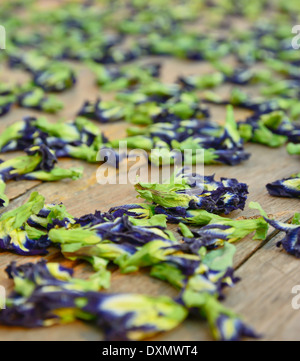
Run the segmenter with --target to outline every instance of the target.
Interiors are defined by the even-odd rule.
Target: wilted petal
[[[296,174],[288,178],[286,178],[270,183],[267,184],[266,187],[270,195],[280,197],[299,198],[300,196],[300,177]]]
[[[216,338],[220,341],[237,341],[242,340],[240,339],[244,337],[255,338],[261,337],[254,332],[255,331],[240,320],[242,319],[230,317],[226,315],[220,315],[216,321],[215,328],[215,332]]]

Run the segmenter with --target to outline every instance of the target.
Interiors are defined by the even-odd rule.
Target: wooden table
[[[250,236],[238,243],[235,259],[236,275],[243,279],[232,289],[228,289],[225,304],[245,317],[245,320],[263,335],[263,340],[300,340],[300,311],[294,310],[291,303],[294,296],[291,292],[293,287],[300,283],[300,261],[277,248],[276,244],[283,236],[271,228],[267,239],[263,242],[253,241]],[[37,181],[10,182],[7,187],[7,193],[11,201],[8,210],[24,204],[33,190],[40,192],[46,198],[46,202],[53,203],[63,202],[71,214],[79,216],[99,210],[106,211],[113,206],[136,202],[136,194],[133,185],[98,185],[96,178],[96,172],[99,165],[92,165],[80,161],[63,159],[58,162],[62,167],[84,166],[84,174],[82,179],[75,181],[66,180],[54,183],[41,183]],[[299,171],[299,157],[288,155],[285,148],[273,149],[253,144],[246,144],[246,150],[251,153],[251,159],[235,167],[223,166],[205,166],[205,175],[216,174],[216,178],[223,177],[233,177],[248,184],[250,192],[248,201],[258,201],[267,212],[284,221],[288,221],[299,208],[299,200],[295,199],[274,198],[268,195],[265,185],[269,182],[282,178]],[[0,340],[103,340],[102,331],[80,321],[68,325],[54,326],[50,328],[27,330],[20,328],[0,327]],[[78,81],[76,87],[62,94],[58,97],[65,102],[65,108],[57,115],[48,117],[52,122],[62,118],[68,120],[73,119],[85,100],[95,100],[100,95],[105,99],[111,99],[113,95],[101,92],[95,84],[93,75],[87,68],[78,64],[72,64],[78,75]],[[172,287],[158,280],[151,278],[143,271],[123,276],[118,270],[112,273],[112,284],[109,292],[134,292],[155,295],[165,295],[175,296],[176,292]],[[164,82],[174,82],[178,75],[198,74],[210,71],[210,66],[204,63],[195,63],[187,61],[157,57],[150,60],[157,60],[163,63],[163,71],[162,78]],[[186,340],[195,341],[212,339],[207,323],[188,319],[177,329],[154,338],[154,340]],[[7,279],[4,269],[12,260],[21,263],[37,261],[40,257],[22,257],[3,251],[0,256],[0,283],[10,292],[14,283]],[[52,249],[46,259],[53,261],[57,261],[74,268],[78,277],[86,277],[91,274],[91,266],[82,262],[72,262],[64,259],[57,250]],[[0,130],[25,116],[42,116],[39,112],[15,108],[9,114],[0,120]],[[120,123],[99,126],[110,139],[116,139],[125,136],[125,130],[128,124]],[[27,74],[20,71],[11,71],[2,67],[1,80],[22,81],[27,80]],[[223,122],[225,117],[224,107],[211,107],[213,120]],[[231,214],[232,218],[252,216],[258,214],[247,208],[243,211],[236,211]],[[236,108],[235,115],[238,120],[244,119],[249,113]],[[14,157],[16,153],[1,155],[2,160]],[[226,86],[219,91],[227,92],[230,87]],[[149,58],[141,61],[148,62]]]

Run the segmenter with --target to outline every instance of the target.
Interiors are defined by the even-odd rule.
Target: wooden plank
[[[299,323],[295,312],[288,307],[291,286],[297,283],[298,261],[274,248],[275,239],[265,245],[248,237],[237,244],[238,251],[235,260],[235,266],[239,268],[238,273],[244,280],[234,289],[229,291],[227,303],[243,315],[260,331],[266,334],[266,339],[285,339],[296,337]],[[97,183],[96,172],[99,165],[93,165],[74,160],[60,160],[59,165],[63,167],[84,166],[84,177],[77,181],[66,180],[54,183],[26,182],[10,182],[7,187],[7,193],[11,201],[10,209],[20,205],[28,198],[31,191],[36,190],[45,196],[47,203],[63,202],[71,214],[78,216],[92,212],[97,209],[105,211],[112,206],[136,202],[136,194],[132,185],[110,185],[102,186]],[[205,166],[205,175],[216,174],[216,178],[223,177],[233,177],[249,185],[249,201],[259,201],[267,212],[283,220],[289,219],[298,208],[299,201],[294,199],[281,199],[270,197],[265,188],[266,183],[289,175],[299,170],[299,158],[289,156],[284,148],[274,149],[247,143],[246,148],[252,155],[250,160],[236,167],[220,166]],[[71,325],[52,327],[48,329],[28,330],[0,327],[0,339],[7,340],[97,340],[103,337],[100,331],[82,323],[77,322]],[[55,115],[47,116],[51,122],[62,118],[66,120],[73,119],[85,100],[95,100],[100,94],[103,99],[111,99],[114,95],[104,93],[96,87],[92,73],[82,65],[72,64],[78,74],[78,81],[76,87],[58,96],[65,104],[65,109]],[[168,294],[175,297],[176,292],[170,287],[158,280],[150,279],[144,271],[128,275],[122,275],[118,272],[113,272],[111,292],[137,292],[155,295]],[[154,57],[136,62],[162,61],[163,65],[163,82],[174,82],[178,75],[183,75],[207,73],[212,68],[207,64],[160,57]],[[175,330],[155,338],[155,340],[203,340],[212,339],[206,323],[196,320],[188,320]],[[20,262],[36,261],[41,257],[20,257],[3,251],[0,258],[0,281],[9,291],[12,287],[12,282],[7,279],[4,273],[5,266],[13,260]],[[25,115],[40,116],[40,112],[16,108],[0,121],[0,131]],[[91,272],[91,268],[84,264],[74,264],[64,260],[57,251],[52,250],[48,258],[76,268],[76,274],[86,278]],[[127,124],[98,125],[110,139],[115,139],[124,136]],[[25,81],[29,76],[22,71],[12,71],[2,67],[1,80]],[[214,121],[223,122],[225,117],[224,107],[211,107]],[[246,208],[244,212],[237,211],[231,217],[252,216],[257,213]],[[238,120],[245,118],[250,113],[236,109],[235,113]],[[0,155],[3,160],[16,155],[15,154]],[[226,87],[219,91],[227,92],[230,87]],[[280,321],[276,319],[280,308]],[[276,327],[270,330],[273,321]],[[275,235],[271,231],[269,240]]]
[[[255,329],[263,335],[263,340],[300,340],[300,314],[299,310],[294,310],[292,306],[292,300],[295,294],[292,294],[292,288],[296,285],[300,285],[300,266],[299,259],[287,254],[285,251],[276,247],[276,243],[283,238],[284,233],[280,233],[257,252],[244,264],[240,268],[236,274],[243,280],[227,293],[228,297],[225,304],[241,314],[245,316],[246,320],[252,324]]]
[[[116,185],[101,186],[94,182],[95,173],[97,165],[84,165],[85,171],[83,179],[72,183],[71,189],[69,180],[56,183],[45,183],[34,188],[45,196],[48,202],[63,202],[71,213],[77,216],[90,212],[96,209],[107,210],[112,206],[135,201],[135,193],[132,185],[114,186]],[[280,200],[268,196],[264,189],[264,183],[259,184],[256,177],[250,179],[245,175],[255,174],[265,165],[265,161],[271,154],[282,152],[282,150],[271,150],[251,145],[254,153],[247,166],[230,168],[221,166],[220,168],[212,167],[211,171],[215,170],[217,174],[230,176],[231,172],[238,170],[242,173],[234,176],[244,175],[247,182],[253,190],[250,194],[250,200],[259,200],[268,213],[272,213],[284,219],[288,219],[297,208],[298,200]],[[131,275],[121,275],[117,272],[113,274],[111,292],[137,292],[154,295],[167,294],[176,296],[176,292],[169,287],[157,280],[150,279],[144,272]],[[181,340],[202,340],[210,337],[205,323],[192,320],[188,320],[179,328],[165,335],[160,339]],[[237,266],[243,262],[261,246],[260,242],[252,241],[248,238],[237,244],[239,250],[234,261]],[[20,257],[7,253],[3,253],[0,258],[1,262],[1,283],[3,279],[3,268],[12,260],[20,260]],[[19,337],[15,329],[2,328],[6,338],[12,338]],[[266,163],[265,169],[270,178],[274,175],[273,163]],[[10,207],[22,204],[28,196],[28,192],[13,202]],[[246,215],[253,215],[252,211],[247,210],[243,212],[236,212],[235,216]],[[52,327],[48,331],[55,340],[57,327]],[[34,340],[37,335],[34,330],[24,331],[27,338],[29,332]],[[76,340],[81,328],[77,326],[72,329]],[[38,257],[22,258],[22,262],[36,260]],[[81,274],[85,275],[89,274],[89,267],[85,267]],[[281,169],[279,174],[275,172],[279,177],[285,172]],[[97,336],[101,338],[98,330],[94,330]],[[74,165],[78,161],[66,161]],[[245,167],[249,170],[245,172],[241,169]],[[113,201],[109,195],[114,194]],[[248,315],[246,311],[241,313]],[[8,286],[7,281],[3,284]],[[263,157],[258,156],[263,153]]]
[[[240,166],[235,167],[217,166],[205,167],[205,174],[208,175],[215,173],[217,179],[222,176],[235,177],[240,181],[246,182],[249,186],[250,193],[247,204],[251,201],[259,201],[266,212],[283,220],[287,220],[297,211],[298,203],[298,199],[279,199],[268,195],[264,185],[270,181],[281,178],[294,172],[297,167],[298,159],[287,155],[284,148],[273,150],[259,146],[250,145],[249,150],[252,155],[251,159]],[[95,210],[107,211],[111,207],[141,201],[136,198],[136,193],[132,184],[122,185],[117,185],[111,184],[103,186],[98,184],[96,180],[96,173],[98,165],[85,164],[74,160],[60,162],[65,166],[74,166],[79,164],[84,167],[84,174],[82,179],[75,181],[64,180],[60,182],[50,183],[43,183],[34,188],[43,195],[48,203],[56,203],[63,202],[71,213],[77,216],[93,212]],[[242,262],[251,253],[261,245],[258,241],[249,242],[245,240],[237,245],[238,249],[236,260],[237,265]],[[256,211],[250,210],[247,205],[245,211],[236,211],[232,213],[232,218],[237,218],[241,216],[248,217],[257,215]],[[282,166],[279,170],[274,163],[269,161],[272,156],[278,159],[282,159]],[[265,172],[265,179],[258,178],[263,168]],[[22,199],[25,200],[28,196],[28,192]]]

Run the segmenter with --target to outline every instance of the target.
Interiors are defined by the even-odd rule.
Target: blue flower
[[[9,95],[0,95],[0,117],[6,115],[10,110],[15,100],[13,96]]]
[[[239,341],[243,337],[256,338],[260,337],[254,332],[255,331],[240,320],[242,319],[226,316],[228,315],[221,314],[217,319],[215,325],[215,332],[216,338],[220,341]]]
[[[28,256],[29,255],[42,255],[47,253],[46,249],[51,245],[46,232],[36,229],[31,228],[27,223],[30,217],[33,217],[40,212],[44,205],[44,198],[37,193],[33,193],[27,203],[12,211],[3,213],[0,218],[0,249],[16,253],[20,255]]]
[[[270,219],[266,217],[265,218],[266,221],[276,229],[282,232],[286,232],[286,236],[280,241],[276,243],[278,247],[282,246],[285,251],[290,254],[296,256],[294,257],[300,258],[300,226],[298,221],[299,217],[299,214],[296,214],[293,219],[292,223],[291,224],[285,223]]]
[[[97,279],[92,277],[87,280],[76,279],[72,277],[73,271],[56,263],[48,263],[41,261],[35,264],[30,263],[20,266],[13,263],[7,267],[6,271],[9,277],[15,280],[15,290],[7,300],[7,308],[0,312],[0,323],[9,326],[35,327],[48,326],[59,323],[71,322],[77,319],[81,319],[85,321],[92,321],[104,330],[107,340],[139,340],[156,334],[160,332],[171,330],[182,322],[187,317],[187,312],[184,307],[168,297],[152,297],[136,294],[110,294],[98,292],[99,285]]]
[[[300,198],[300,189],[299,191],[300,179],[299,174],[295,174],[287,178],[270,183],[267,184],[266,187],[270,195],[278,197]]]
[[[247,198],[248,191],[248,187],[245,183],[240,183],[235,179],[231,179],[223,178],[218,182],[214,180],[214,176],[203,176],[196,174],[186,174],[182,171],[175,175],[168,181],[163,184],[157,184],[137,183],[136,189],[140,196],[148,201],[168,209],[175,209],[177,213],[181,207],[187,210],[202,209],[212,213],[223,213],[227,214],[237,209],[243,209]]]
[[[70,88],[76,83],[76,79],[75,75],[73,71],[70,67],[65,64],[61,63],[51,63],[44,68],[45,69],[40,69],[33,72],[33,80],[36,85],[40,87],[47,92],[60,92]]]

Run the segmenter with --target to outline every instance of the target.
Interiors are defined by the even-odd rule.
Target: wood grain
[[[264,340],[277,340],[300,339],[300,311],[294,311],[291,306],[291,288],[300,281],[300,262],[275,247],[276,241],[282,237],[271,230],[265,242],[252,241],[250,236],[238,243],[235,265],[242,280],[235,288],[229,290],[226,304],[242,314],[258,331],[264,333]],[[80,166],[84,167],[84,174],[82,179],[75,181],[66,180],[53,183],[44,183],[32,181],[10,182],[7,187],[7,193],[11,201],[9,209],[15,208],[26,201],[33,190],[40,192],[46,198],[46,202],[53,203],[63,202],[71,214],[78,216],[98,210],[106,211],[111,207],[137,201],[133,185],[98,185],[96,175],[99,164],[88,164],[80,161],[63,159],[58,164],[63,167]],[[216,178],[223,177],[233,177],[249,185],[249,201],[259,201],[266,212],[286,222],[299,208],[299,200],[273,198],[268,195],[265,188],[266,183],[282,178],[299,171],[299,158],[289,156],[284,148],[272,149],[259,145],[247,144],[246,149],[251,155],[251,159],[236,167],[223,166],[205,166],[205,175],[215,174]],[[14,328],[0,327],[0,340],[103,340],[101,331],[83,323],[77,322],[70,325],[57,326],[45,329],[29,330]],[[103,92],[97,88],[92,72],[82,65],[71,63],[77,73],[78,81],[76,87],[58,96],[66,104],[64,109],[56,115],[47,116],[51,122],[59,119],[72,120],[85,100],[94,100],[100,96],[104,99],[112,99],[113,94]],[[135,292],[156,295],[176,295],[176,291],[164,283],[148,277],[147,270],[129,275],[122,275],[117,271],[113,273],[111,292]],[[165,83],[174,82],[179,75],[200,74],[209,72],[212,68],[208,64],[158,57],[139,60],[137,64],[153,61],[163,62],[162,78]],[[189,319],[175,330],[155,338],[155,340],[210,340],[211,336],[206,323],[199,320]],[[12,282],[7,279],[4,270],[10,261],[25,262],[37,261],[40,257],[20,257],[3,251],[0,256],[0,284],[6,287],[8,291],[12,289]],[[74,267],[78,276],[87,277],[91,272],[91,267],[83,263],[73,263],[63,259],[58,250],[51,250],[48,259]],[[41,116],[40,112],[16,108],[0,120],[0,132],[9,125],[25,116]],[[124,136],[127,124],[122,123],[98,126],[110,139],[116,139]],[[28,75],[21,71],[12,71],[1,65],[0,80],[15,82],[26,81]],[[225,117],[225,108],[212,106],[212,120],[223,122]],[[249,217],[258,213],[247,208],[243,211],[235,211],[231,216],[235,218],[242,216]],[[235,114],[239,121],[247,116],[249,112],[236,109]],[[6,159],[16,154],[1,154],[1,158]],[[228,92],[227,87],[219,91]]]
[[[228,292],[228,297],[225,303],[228,307],[233,307],[236,311],[245,316],[246,320],[252,324],[255,329],[263,335],[263,340],[299,340],[300,311],[292,308],[292,300],[295,294],[292,294],[292,288],[300,283],[300,267],[299,260],[285,253],[285,251],[276,247],[276,243],[284,237],[282,233],[274,238],[258,251],[245,263],[240,268],[236,273],[242,280],[236,287]]]

